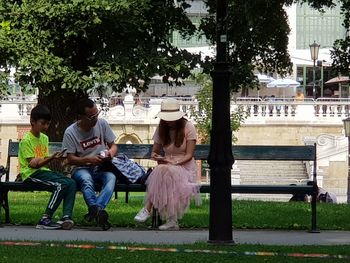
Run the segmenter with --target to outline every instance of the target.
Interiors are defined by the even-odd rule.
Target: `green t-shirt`
[[[37,157],[41,158],[48,157],[48,136],[42,133],[41,132],[39,137],[34,136],[31,132],[27,132],[22,139],[19,144],[19,150],[18,157],[20,164],[20,173],[23,181],[31,175],[38,170],[51,170],[47,167],[43,167],[36,169],[29,167],[29,163],[28,158],[37,158]]]

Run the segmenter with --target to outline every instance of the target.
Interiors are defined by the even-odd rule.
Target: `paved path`
[[[31,226],[4,226],[0,228],[0,240],[35,241],[90,241],[94,242],[133,243],[158,244],[189,244],[197,242],[208,242],[208,230],[190,230],[170,231],[140,230],[120,228],[113,228],[107,231],[102,231],[96,228],[75,228],[69,231],[65,230],[38,230]],[[233,241],[237,244],[255,244],[278,245],[337,245],[346,244],[350,245],[350,231],[323,231],[319,233],[309,233],[305,231],[283,231],[261,230],[233,230]]]

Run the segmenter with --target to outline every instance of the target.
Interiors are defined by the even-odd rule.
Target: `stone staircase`
[[[302,184],[308,182],[308,177],[304,163],[301,161],[249,161],[238,160],[234,163],[240,171],[240,185],[249,184],[256,184],[261,185],[265,184],[270,185],[276,185],[280,184],[284,185],[293,184]],[[256,200],[273,201],[288,201],[292,195],[286,194],[234,194],[234,199]]]

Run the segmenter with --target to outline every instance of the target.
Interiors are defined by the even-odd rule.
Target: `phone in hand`
[[[155,156],[154,159],[157,160],[163,160],[166,158],[163,156]]]
[[[63,155],[67,150],[67,148],[62,149],[59,153],[59,155]]]
[[[104,159],[108,159],[110,157],[108,151],[106,150],[102,151],[99,153],[99,155],[100,157]]]

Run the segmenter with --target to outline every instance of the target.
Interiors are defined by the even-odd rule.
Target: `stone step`
[[[253,163],[249,164],[240,164],[234,165],[239,168],[240,167],[248,168],[251,167],[266,167],[270,168],[287,167],[292,167],[290,168],[297,167],[304,167],[306,166],[302,163],[287,164],[283,163],[279,164],[260,164]]]
[[[261,180],[257,180],[251,179],[251,180],[243,178],[241,178],[240,183],[243,184],[251,184],[266,185],[264,184],[271,185],[277,185],[284,184],[282,185],[289,184],[306,184],[309,180],[308,178],[304,178],[298,179],[294,178],[284,179],[285,178],[279,179]]]
[[[294,177],[298,179],[306,178],[308,177],[306,171],[305,164],[301,161],[237,161],[237,167],[240,171],[241,178],[248,177],[264,177],[268,180],[272,179],[272,181],[274,177],[280,178],[289,177]]]
[[[309,177],[305,175],[300,174],[302,175],[285,176],[276,176],[266,175],[260,176],[252,175],[254,176],[246,175],[242,175],[240,176],[241,180],[243,178],[249,180],[255,180],[253,179],[260,180],[272,180],[277,179],[279,180],[284,178],[287,179],[305,179]]]
[[[250,169],[254,169],[258,170],[262,168],[264,169],[275,170],[292,169],[305,169],[305,166],[302,164],[296,165],[258,165],[253,164],[249,165],[237,165],[236,167],[239,169],[245,169],[243,170]]]
[[[284,202],[288,202],[289,200],[292,196],[292,194],[233,194],[232,196],[233,200],[248,200],[265,201]],[[234,202],[233,205],[234,207]]]
[[[246,164],[253,163],[270,164],[289,164],[298,163],[302,163],[305,161],[293,160],[237,160],[236,159],[235,164]]]
[[[300,161],[242,161],[240,160],[235,163],[240,172],[240,184],[275,185],[303,184],[309,181],[304,162]],[[292,194],[233,194],[233,198],[239,200],[248,200],[271,201],[287,202],[292,196]]]
[[[263,163],[265,164],[257,163],[247,163],[241,164],[243,163],[237,163],[239,164],[234,164],[238,167],[252,167],[250,166],[257,167],[291,167],[297,167],[304,166],[304,164],[302,163]]]
[[[255,177],[253,176],[260,177],[265,177],[263,176],[270,177],[295,177],[293,176],[300,177],[304,177],[306,173],[305,174],[305,170],[295,171],[291,171],[285,170],[287,171],[240,171],[241,176],[246,176]]]

